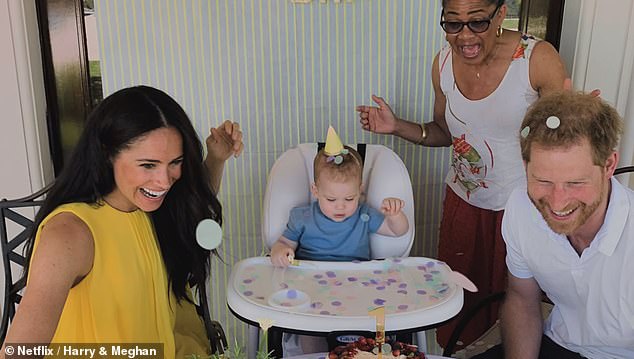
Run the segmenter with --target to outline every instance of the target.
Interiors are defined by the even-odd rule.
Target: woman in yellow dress
[[[203,161],[203,147],[185,111],[165,92],[146,86],[121,89],[103,100],[91,114],[71,158],[55,182],[36,218],[37,230],[28,243],[27,287],[4,343],[162,343],[165,358],[182,357],[188,354],[207,354],[208,349],[202,321],[195,313],[190,288],[205,282],[209,272],[209,252],[196,244],[195,231],[198,223],[207,217],[221,223],[221,205],[216,197],[225,161],[233,155],[238,156],[243,149],[242,134],[237,123],[227,121],[213,129],[206,141],[208,154]]]

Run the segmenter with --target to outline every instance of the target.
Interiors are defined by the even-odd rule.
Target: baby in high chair
[[[370,249],[369,234],[375,232],[385,236],[398,237],[403,235],[410,229],[407,218],[403,211],[404,201],[394,197],[385,198],[378,210],[361,202],[363,165],[361,157],[357,151],[343,144],[332,127],[329,127],[325,148],[317,153],[314,160],[314,182],[311,186],[311,192],[317,200],[306,206],[295,207],[291,210],[287,228],[271,248],[271,263],[279,267],[288,267],[294,258],[311,260],[336,261],[370,260]],[[288,356],[327,351],[326,339],[322,338],[284,333],[283,340],[284,355]]]
[[[327,137],[326,146],[318,152],[314,160],[314,182],[311,186],[311,191],[316,201],[306,206],[296,207],[291,210],[287,228],[271,248],[271,260],[274,266],[287,267],[293,258],[313,260],[336,261],[370,260],[369,234],[375,232],[386,236],[397,237],[406,233],[409,228],[408,220],[402,210],[405,202],[398,198],[385,198],[379,211],[361,202],[363,163],[361,157],[357,151],[347,146],[343,146],[335,131],[330,126]]]

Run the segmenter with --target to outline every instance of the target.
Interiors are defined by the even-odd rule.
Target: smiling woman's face
[[[105,197],[106,202],[116,209],[127,212],[140,209],[146,212],[152,212],[159,208],[172,185],[180,178],[183,159],[182,139],[178,131],[173,128],[167,127],[154,130],[139,138],[122,151],[112,160],[116,188]]]
[[[491,20],[485,31],[479,32],[474,32],[466,23],[458,33],[448,33],[446,30],[446,38],[457,56],[460,59],[471,64],[478,64],[485,60],[490,53],[494,50],[496,41],[496,33],[498,26],[500,26],[504,18],[506,6],[504,5],[498,8],[495,3],[484,0],[449,0],[443,10],[443,21],[450,23],[456,23],[479,22],[481,26],[483,21]]]

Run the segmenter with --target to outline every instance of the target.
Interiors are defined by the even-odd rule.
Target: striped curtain
[[[157,87],[171,94],[186,110],[203,140],[211,128],[228,118],[240,122],[244,133],[245,150],[242,157],[228,161],[220,195],[224,210],[224,239],[221,251],[224,262],[213,259],[210,292],[212,316],[223,324],[228,335],[242,343],[246,343],[246,326],[234,318],[226,307],[225,290],[231,267],[236,261],[264,253],[260,234],[262,201],[268,172],[277,157],[285,150],[299,143],[324,141],[328,125],[334,126],[345,143],[378,143],[392,148],[403,160],[409,170],[415,195],[416,237],[411,254],[418,256],[435,256],[441,211],[443,179],[448,167],[449,149],[431,149],[413,145],[396,137],[371,134],[360,129],[355,105],[371,103],[371,93],[384,97],[400,117],[415,121],[432,120],[433,94],[430,74],[433,57],[444,43],[443,34],[438,25],[441,1],[437,0],[360,0],[323,3],[315,0],[305,4],[295,4],[288,0],[95,0],[95,9],[104,95],[130,85],[145,84]]]

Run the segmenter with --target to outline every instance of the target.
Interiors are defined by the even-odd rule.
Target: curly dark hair
[[[491,5],[494,4],[498,7],[504,4],[505,2],[505,0],[482,0],[487,2]],[[442,0],[442,7],[444,8],[450,0]]]

